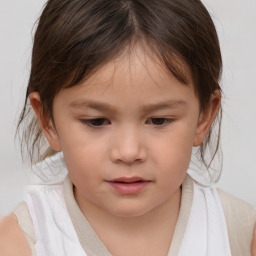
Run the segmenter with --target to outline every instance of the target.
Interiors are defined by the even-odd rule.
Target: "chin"
[[[132,205],[128,203],[125,207],[118,207],[120,208],[111,209],[109,212],[114,215],[119,217],[128,218],[139,217],[144,215],[151,211],[151,209],[145,208],[141,206],[142,205],[135,207],[137,206],[132,206]]]

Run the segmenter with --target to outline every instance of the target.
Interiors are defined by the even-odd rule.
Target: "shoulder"
[[[250,204],[249,203],[230,194],[220,189],[217,189],[221,201],[222,207],[223,207],[225,216],[233,218],[237,218],[237,220],[242,219],[240,220],[246,221],[248,225],[251,222],[255,222],[252,224],[255,224],[256,218],[256,211],[255,207]]]
[[[256,209],[251,205],[245,201],[238,198],[230,194],[225,192],[220,189],[217,189],[220,199],[226,220],[228,231],[231,249],[232,251],[232,255],[250,255],[251,242],[252,240],[254,227],[256,222]]]
[[[0,219],[0,255],[3,256],[10,256],[8,255],[17,256],[26,256],[31,254],[30,248],[23,232],[18,223],[18,221],[15,215],[14,214],[10,214],[10,215]]]

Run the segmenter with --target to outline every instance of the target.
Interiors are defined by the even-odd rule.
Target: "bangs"
[[[78,85],[87,79],[91,76],[106,64],[110,61],[116,59],[122,55],[130,55],[134,52],[137,47],[140,47],[148,57],[149,57],[157,64],[161,66],[167,71],[171,73],[176,79],[185,85],[188,85],[190,81],[187,75],[187,71],[186,67],[188,67],[187,63],[180,57],[171,49],[160,47],[151,39],[147,39],[140,37],[142,36],[136,37],[133,34],[132,37],[123,42],[118,43],[119,51],[115,48],[116,42],[113,42],[113,47],[109,47],[108,52],[103,52],[106,57],[103,61],[101,57],[101,53],[97,53],[93,57],[95,61],[101,59],[99,63],[97,61],[93,62],[90,66],[88,65],[87,58],[81,55],[79,59],[71,60],[75,63],[81,63],[76,66],[75,65],[73,70],[67,75],[69,78],[64,88],[69,88]],[[73,56],[78,56],[76,55],[70,55]],[[99,56],[96,55],[99,54]]]

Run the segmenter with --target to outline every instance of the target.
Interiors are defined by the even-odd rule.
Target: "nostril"
[[[112,162],[119,163],[123,163],[129,165],[143,162],[146,158],[146,150],[145,150],[143,145],[139,141],[134,139],[131,140],[125,139],[121,140],[119,140],[112,148],[110,152],[110,155]]]

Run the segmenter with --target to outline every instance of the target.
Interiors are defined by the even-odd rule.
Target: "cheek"
[[[155,160],[155,165],[160,167],[163,174],[162,178],[168,177],[172,179],[176,178],[180,181],[180,177],[183,177],[187,171],[191,158],[193,143],[193,134],[190,129],[182,127],[177,127],[176,132],[170,133],[166,137],[161,139],[155,140],[154,147],[154,151],[151,157]]]
[[[162,151],[162,153],[159,153],[158,164],[163,171],[164,173],[163,177],[172,175],[176,176],[182,175],[187,172],[188,167],[191,159],[192,148],[190,147],[179,147],[174,144],[173,146],[173,144],[167,149]]]
[[[156,139],[154,145],[155,143],[155,150],[156,154],[161,154],[163,159],[166,159],[166,161],[178,161],[184,159],[191,159],[192,147],[193,149],[194,132],[187,128],[177,126],[176,129],[160,139]]]
[[[161,155],[159,155],[157,166],[159,168],[159,172],[157,176],[157,181],[159,194],[163,194],[168,197],[168,196],[173,194],[174,192],[178,190],[182,183],[184,179],[188,169],[191,157],[192,149],[193,148],[184,146],[180,147],[180,145],[170,143],[169,147],[165,150],[163,150]]]
[[[83,195],[87,195],[87,198],[95,189],[100,187],[100,183],[102,179],[102,166],[97,155],[94,154],[90,151],[89,153],[84,147],[84,151],[80,150],[66,151],[64,154],[66,164],[69,174],[69,176],[75,186]],[[100,189],[96,190],[97,191]]]
[[[83,136],[77,136],[73,137],[69,136],[67,140],[62,140],[62,145],[65,162],[70,174],[75,175],[79,177],[84,180],[92,178],[96,175],[100,175],[102,167],[100,163],[104,161],[106,155],[104,145],[101,141],[93,140],[89,137],[87,138]],[[97,172],[94,171],[97,170]]]

